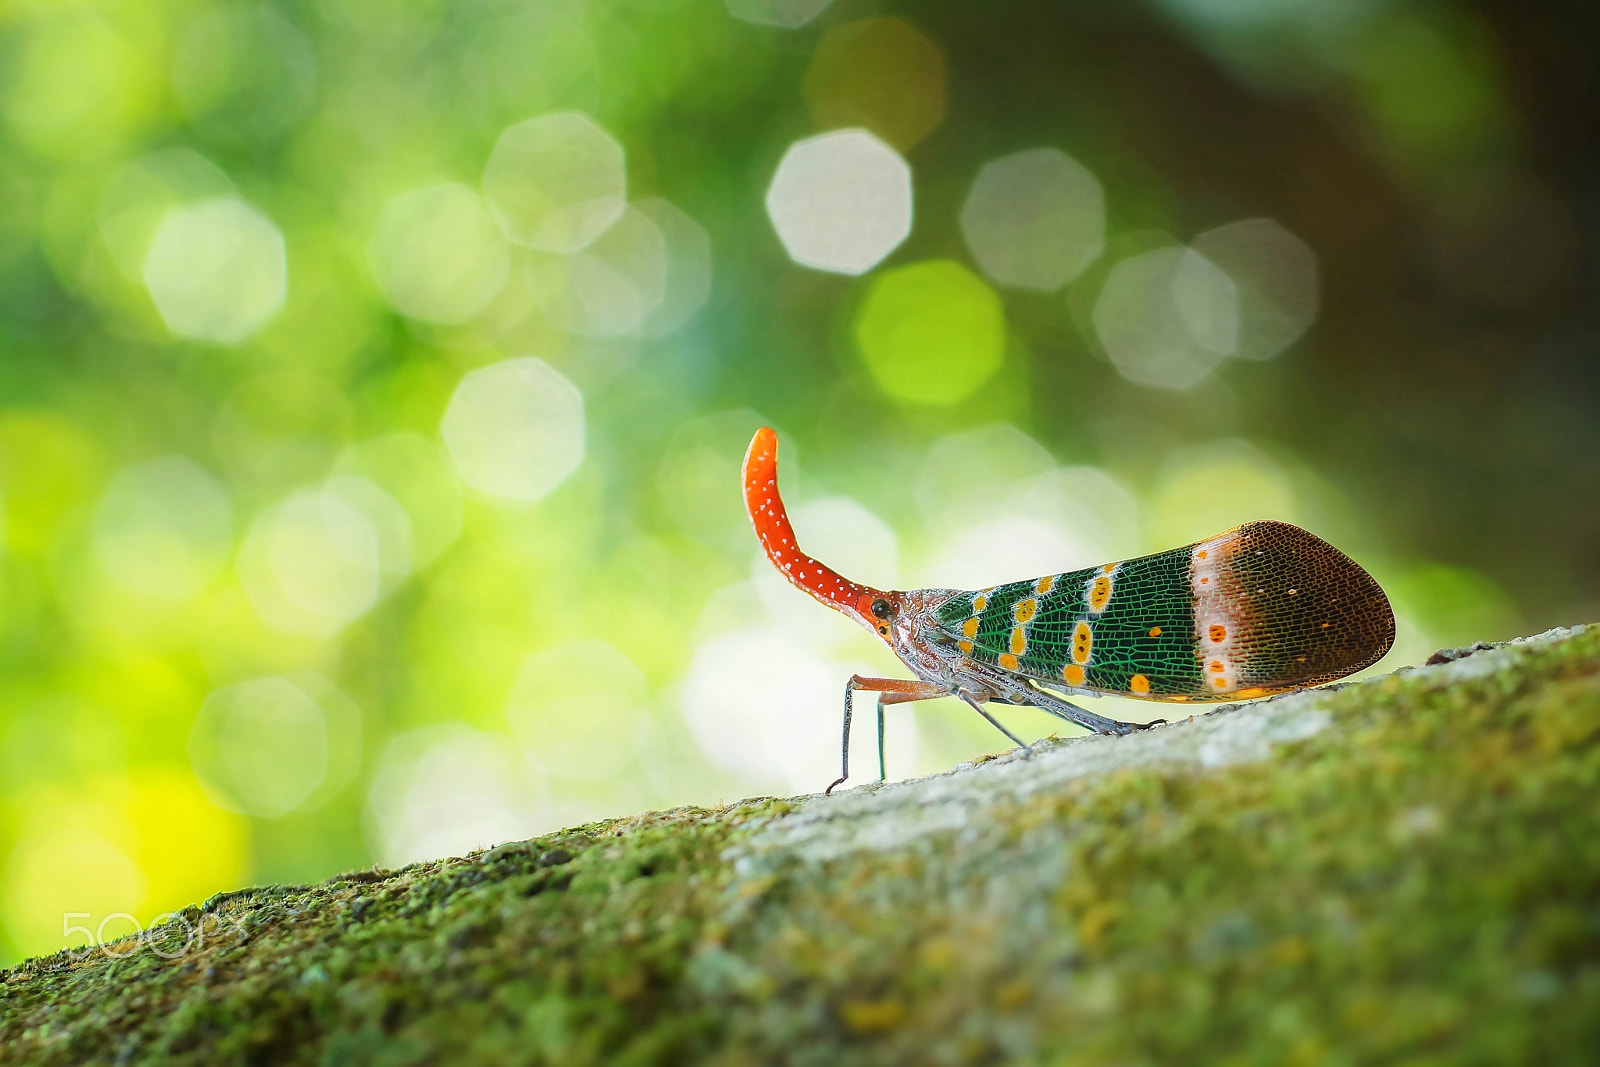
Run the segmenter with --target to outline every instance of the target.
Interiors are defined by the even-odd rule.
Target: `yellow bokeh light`
[[[126,141],[149,119],[161,89],[160,54],[157,26],[128,19],[115,23],[82,8],[71,13],[46,15],[22,32],[18,56],[8,58],[8,84],[3,110],[18,140],[39,154],[54,156],[92,156]],[[122,13],[138,13],[137,5]]]
[[[876,279],[857,315],[854,335],[872,377],[885,392],[900,400],[921,404],[949,405],[972,394],[1001,368],[1006,340],[1006,326],[1001,300],[984,281],[953,260],[932,260],[893,270]]]
[[[154,769],[135,778],[126,810],[139,835],[136,856],[147,882],[145,910],[139,917],[146,923],[160,913],[197,903],[220,891],[236,888],[246,876],[249,865],[249,824],[243,819],[211,804],[192,775],[173,769]]]
[[[32,555],[50,552],[63,525],[100,482],[104,458],[97,443],[79,427],[66,419],[43,412],[14,411],[0,419],[0,482],[5,492],[5,540],[13,552]]]
[[[100,778],[68,791],[50,789],[19,798],[20,832],[5,862],[0,914],[12,943],[25,955],[44,954],[92,940],[113,940],[144,926],[160,914],[195,903],[220,890],[235,887],[245,874],[247,863],[247,826],[243,821],[212,806],[190,776],[171,769],[154,768],[132,779]],[[67,933],[67,927],[78,927],[90,933]]]
[[[232,507],[225,490],[208,472],[184,456],[167,456],[125,468],[111,480],[95,511],[91,532],[94,555],[105,579],[141,597],[174,604],[192,600],[225,565],[232,543]]]
[[[820,129],[863,126],[903,152],[925,138],[944,118],[946,100],[944,58],[937,45],[904,20],[892,17],[875,17],[837,27],[822,37],[802,82],[802,93],[813,120]]]

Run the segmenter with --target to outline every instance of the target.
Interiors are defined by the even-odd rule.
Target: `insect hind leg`
[[[1127,723],[1107,718],[1093,713],[1031,684],[1025,694],[1025,702],[1063,720],[1071,722],[1099,734],[1123,735],[1148,728],[1164,720],[1149,724]]]

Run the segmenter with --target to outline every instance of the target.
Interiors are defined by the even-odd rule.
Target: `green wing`
[[[1341,552],[1300,528],[1280,522],[1254,522],[1193,545],[1125,561],[954,595],[936,610],[936,620],[970,658],[1051,684],[1168,701],[1213,700],[1259,695],[1331,681],[1376,662],[1392,646],[1395,622],[1386,597],[1373,578]]]

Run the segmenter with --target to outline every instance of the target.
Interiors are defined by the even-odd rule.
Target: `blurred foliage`
[[[1170,546],[1251,517],[1297,520],[1351,551],[1392,590],[1402,635],[1384,670],[1451,643],[1592,619],[1600,602],[1600,378],[1594,296],[1596,15],[1576,2],[1541,7],[1397,0],[1015,5],[583,0],[261,4],[20,0],[0,13],[0,960],[59,948],[62,913],[149,918],[219,889],[431,856],[645,807],[819,787],[832,775],[839,684],[850,669],[895,670],[868,638],[776,582],[757,559],[735,497],[738,457],[756,425],[778,425],[799,531],[853,578],[901,586],[1019,577]],[[914,204],[910,237],[847,253],[859,276],[797,266],[768,216],[767,188],[790,146],[818,132],[858,124],[910,164]],[[934,771],[997,742],[969,712],[937,705],[893,710],[890,773]],[[1056,168],[1103,197],[1103,231],[1019,186],[963,213],[984,164],[1040,147],[1068,154]],[[1228,224],[1267,217],[1302,261],[1286,292],[1318,294],[1310,331],[1273,303],[1274,277],[1226,259]],[[1144,256],[1171,276],[1165,305],[1099,300],[1117,266]],[[1004,247],[1037,229],[1007,203],[1087,242],[1067,264]],[[893,174],[856,198],[880,215],[895,204]],[[1193,384],[1163,389],[1164,360],[1189,361]],[[872,227],[817,225],[812,237],[857,240]],[[1019,731],[1052,729],[1019,710]]]

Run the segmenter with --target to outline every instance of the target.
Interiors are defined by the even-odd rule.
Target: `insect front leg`
[[[880,693],[877,712],[878,720],[880,780],[884,779],[883,766],[883,704],[898,703],[937,698],[949,695],[948,688],[934,683],[908,679],[869,678],[856,675],[850,678],[845,688],[841,749],[841,776],[825,789],[825,796],[848,778],[848,750],[853,710],[853,694],[856,690]]]

